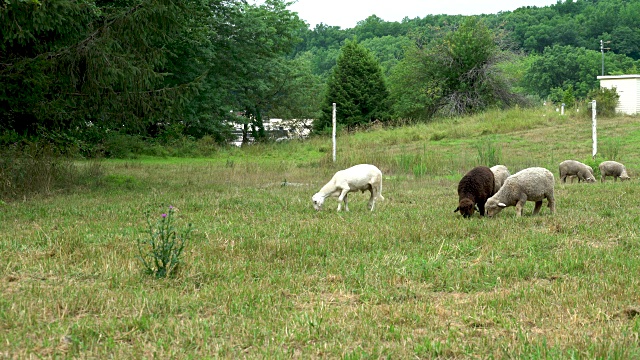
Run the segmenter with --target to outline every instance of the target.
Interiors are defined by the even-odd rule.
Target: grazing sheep
[[[478,166],[469,171],[460,181],[458,185],[459,205],[453,212],[459,211],[465,219],[473,215],[476,205],[481,216],[485,215],[485,203],[488,198],[494,194],[495,181],[493,172],[487,166]]]
[[[539,167],[532,167],[520,171],[515,174],[508,177],[503,185],[497,193],[487,200],[485,206],[488,216],[492,217],[508,206],[515,206],[516,210],[517,216],[522,216],[524,204],[528,201],[535,201],[535,207],[533,213],[535,216],[540,210],[543,199],[547,199],[549,208],[552,214],[555,212],[554,187],[554,176],[549,170]]]
[[[494,193],[498,191],[500,189],[507,177],[511,175],[506,166],[502,165],[496,165],[490,168],[494,175],[495,182]]]
[[[384,200],[384,198],[381,194],[382,188],[382,173],[376,166],[367,164],[359,164],[344,170],[337,171],[330,181],[320,189],[320,191],[313,195],[312,199],[314,208],[319,211],[321,208],[326,198],[331,196],[338,197],[338,206],[337,211],[341,210],[342,201],[346,211],[349,211],[348,206],[347,196],[349,192],[353,192],[369,190],[371,195],[368,205],[369,210],[373,211],[375,199]]]
[[[615,161],[603,161],[599,166],[600,171],[601,175],[601,182],[605,182],[606,176],[613,176],[615,182],[619,177],[622,181],[629,180],[630,178],[627,173],[626,168],[623,164]]]
[[[567,177],[571,177],[571,182],[573,182],[573,176],[576,176],[578,178],[578,182],[582,181],[589,182],[595,182],[596,180],[593,173],[593,169],[590,166],[575,160],[565,160],[559,164],[559,173],[562,183],[566,183]]]

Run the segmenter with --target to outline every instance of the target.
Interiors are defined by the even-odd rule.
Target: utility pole
[[[610,50],[610,48],[606,48],[605,49],[604,44],[609,44],[610,42],[611,41],[606,41],[606,42],[601,39],[600,42],[600,48],[602,56],[602,76],[604,76],[604,50]]]

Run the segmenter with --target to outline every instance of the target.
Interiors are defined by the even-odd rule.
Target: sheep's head
[[[471,199],[465,198],[461,200],[460,199],[459,206],[453,211],[455,212],[459,211],[464,218],[468,218],[471,217],[476,209],[475,204]]]
[[[596,181],[595,177],[592,175],[588,175],[588,176],[584,178],[585,182],[591,183],[595,183]]]
[[[626,172],[627,171],[623,172],[620,176],[621,181],[630,180],[630,178]]]
[[[486,201],[485,206],[485,213],[487,217],[492,217],[507,207],[507,205],[494,199],[490,198]]]
[[[313,208],[317,211],[321,210],[321,208],[325,200],[325,197],[318,193],[317,193],[312,196]]]

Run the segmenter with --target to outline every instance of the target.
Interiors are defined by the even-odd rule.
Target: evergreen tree
[[[163,82],[168,75],[165,71],[169,50],[166,45],[184,33],[187,20],[194,10],[194,2],[185,3],[168,0],[90,1],[86,0],[34,1],[4,2],[0,9],[0,81],[3,85],[0,95],[0,127],[5,131],[50,137],[54,133],[72,134],[77,137],[104,136],[108,130],[124,130],[128,132],[145,132],[149,125],[173,116],[180,102],[194,87],[191,82],[167,86]],[[96,133],[88,136],[78,132]]]
[[[376,120],[384,120],[388,117],[387,110],[388,93],[380,65],[371,53],[365,48],[354,40],[348,40],[342,48],[336,64],[328,81],[321,118],[313,124],[316,131],[331,127],[332,117],[332,103],[336,103],[337,109],[337,122],[349,128]]]

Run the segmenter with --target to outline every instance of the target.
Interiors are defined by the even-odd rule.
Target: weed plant
[[[175,210],[174,206],[169,206],[167,213],[163,213],[155,223],[152,222],[149,214],[147,214],[148,232],[148,237],[142,239],[138,238],[137,245],[139,255],[138,257],[144,268],[145,273],[153,275],[157,278],[164,278],[172,275],[181,263],[182,254],[189,237],[192,230],[192,225],[188,223],[187,228],[181,231],[175,228],[173,223]]]

